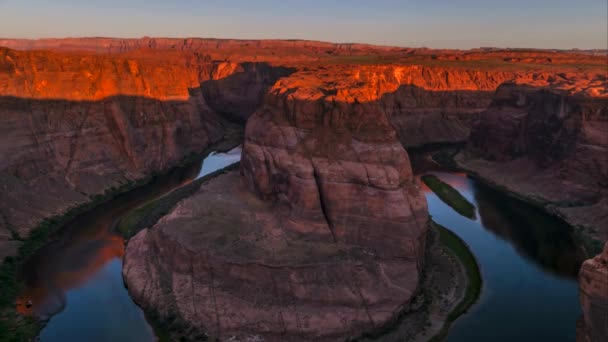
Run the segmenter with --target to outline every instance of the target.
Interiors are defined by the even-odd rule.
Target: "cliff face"
[[[580,298],[583,310],[583,316],[577,328],[577,341],[586,342],[593,342],[606,341],[608,338],[608,243],[605,243],[603,252],[592,259],[585,261],[582,266],[579,276]]]
[[[15,253],[18,243],[15,239],[26,238],[31,230],[44,218],[61,213],[71,207],[90,201],[91,197],[123,184],[171,167],[190,154],[202,152],[209,144],[222,138],[224,131],[224,120],[228,113],[243,121],[250,113],[244,107],[257,104],[263,97],[264,89],[289,70],[262,64],[242,64],[226,62],[212,62],[197,53],[169,53],[159,57],[146,54],[130,58],[43,52],[22,52],[3,49],[0,54],[0,153],[3,157],[0,161],[0,234],[2,257]],[[249,91],[237,92],[234,85],[225,84],[235,80],[246,81]]]
[[[253,115],[248,122],[242,160],[242,171],[250,188],[262,198],[287,203],[295,220],[306,220],[323,225],[314,234],[321,232],[331,239],[368,247],[376,253],[413,258],[419,258],[423,249],[420,231],[426,222],[426,207],[413,179],[408,156],[398,140],[394,130],[372,94],[338,86],[319,89],[313,86],[315,81],[304,76],[299,86],[289,79],[277,82],[266,99],[266,104]],[[404,235],[396,234],[393,239],[373,238],[393,234],[401,230]]]
[[[608,96],[593,97],[581,92],[570,93],[548,87],[543,88],[512,83],[500,86],[490,107],[482,114],[471,135],[468,151],[457,158],[460,164],[484,177],[525,197],[538,201],[573,224],[592,229],[591,233],[603,241],[608,240],[608,218],[605,214],[608,209]],[[599,79],[597,84],[606,87],[606,79]]]

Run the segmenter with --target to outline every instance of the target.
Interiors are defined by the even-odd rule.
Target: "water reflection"
[[[431,172],[443,181],[452,185],[478,208],[477,219],[472,220],[459,215],[430,191],[425,192],[430,214],[438,223],[447,227],[461,237],[469,246],[480,264],[483,281],[482,295],[479,302],[453,324],[449,332],[447,341],[575,341],[576,320],[580,315],[580,307],[578,299],[578,286],[574,276],[580,264],[579,254],[567,229],[556,220],[523,204],[496,193],[462,174]]]
[[[478,184],[474,189],[474,195],[479,207],[478,208],[482,226],[497,235],[511,243],[521,255],[540,265],[545,270],[563,276],[575,279],[582,263],[585,259],[585,252],[577,246],[572,235],[572,228],[559,219],[546,215],[539,210],[521,202],[515,201],[484,186]]]
[[[50,243],[39,250],[25,263],[20,276],[26,287],[17,300],[17,310],[22,313],[35,315],[43,319],[51,318],[39,336],[44,341],[154,341],[155,337],[141,310],[131,299],[123,283],[121,270],[124,251],[124,240],[113,231],[114,224],[128,212],[192,180],[237,161],[240,157],[240,148],[225,154],[215,154],[186,166],[175,169],[168,174],[155,178],[150,184],[122,195],[72,220],[55,235]]]

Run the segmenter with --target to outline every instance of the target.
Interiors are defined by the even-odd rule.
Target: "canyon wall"
[[[167,53],[159,57],[146,54],[124,58],[47,52],[23,52],[0,48],[0,189],[0,256],[13,255],[22,239],[45,218],[65,212],[69,208],[90,201],[97,195],[172,167],[191,154],[200,152],[224,135],[226,116],[218,110],[233,112],[241,122],[251,113],[241,108],[257,104],[263,96],[265,89],[289,71],[284,68],[274,68],[266,64],[213,62],[199,53]],[[249,91],[241,91],[225,83],[235,79],[239,81],[246,80]]]
[[[495,89],[508,80],[521,80],[529,84],[540,80],[567,83],[574,79],[594,74],[604,66],[601,57],[584,54],[534,51],[442,51],[300,41],[251,41],[195,39],[122,39],[84,38],[57,40],[1,40],[0,44],[32,51],[18,51],[0,47],[0,93],[2,104],[2,137],[0,170],[5,188],[0,218],[2,249],[15,251],[16,239],[24,238],[41,219],[64,211],[108,189],[169,167],[192,152],[199,152],[223,135],[222,122],[227,119],[242,124],[260,106],[267,90],[277,79],[284,77],[282,87],[307,92],[313,102],[320,98],[330,105],[334,102],[374,102],[369,115],[386,117],[403,145],[407,148],[436,143],[462,143],[467,140],[473,123],[491,103]],[[600,94],[602,87],[591,86],[580,90],[592,97]],[[582,62],[586,67],[574,72]]]
[[[473,130],[467,150],[456,159],[461,165],[487,179],[545,207],[573,225],[580,227],[603,242],[608,239],[608,99],[605,92],[606,78],[600,76],[590,82],[593,86],[591,91],[580,92],[555,89],[550,86],[540,87],[527,84],[507,83],[498,89],[491,105],[481,116]],[[589,96],[593,93],[599,93],[600,89],[604,89],[601,96]]]

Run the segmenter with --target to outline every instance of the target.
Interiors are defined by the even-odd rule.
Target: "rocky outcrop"
[[[287,203],[296,222],[303,219],[322,223],[323,227],[314,233],[324,232],[319,238],[346,242],[368,247],[374,252],[397,256],[418,258],[421,252],[417,247],[419,235],[415,232],[426,223],[426,207],[414,181],[408,156],[398,141],[395,133],[376,101],[360,102],[354,98],[347,88],[339,95],[326,97],[323,92],[306,87],[294,88],[287,82],[278,82],[267,97],[267,102],[248,122],[242,160],[242,171],[251,189],[262,198]],[[404,228],[415,235],[404,234],[401,239],[389,241],[379,237]]]
[[[608,243],[606,243],[603,252],[594,258],[584,262],[579,275],[580,299],[583,310],[583,316],[577,328],[577,341],[584,342],[598,342],[608,340]]]
[[[589,82],[593,84],[586,91],[555,89],[550,86],[540,87],[524,84],[510,83],[499,87],[491,106],[481,116],[472,133],[467,151],[456,158],[458,163],[465,168],[492,182],[541,205],[565,219],[573,225],[586,228],[588,233],[604,241],[608,238],[608,147],[608,96],[590,96],[591,93],[605,94],[608,87],[605,77]]]
[[[425,201],[412,174],[408,156],[387,119],[377,111],[378,102],[333,101],[327,98],[310,96],[316,89],[307,87],[293,88],[279,81],[267,95],[263,106],[248,120],[241,162],[241,178],[235,172],[221,176],[204,185],[196,195],[180,204],[152,228],[142,231],[129,242],[125,257],[124,278],[134,299],[146,309],[159,313],[161,321],[185,324],[187,328],[180,332],[173,329],[174,336],[195,339],[205,334],[221,339],[306,340],[332,340],[353,337],[385,327],[406,310],[417,290],[422,270],[428,216]]]

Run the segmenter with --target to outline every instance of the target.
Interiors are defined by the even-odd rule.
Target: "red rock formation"
[[[580,293],[580,299],[583,309],[583,316],[579,324],[577,331],[577,341],[586,342],[599,342],[608,340],[608,242],[607,242],[602,253],[594,258],[584,262],[579,275]]]
[[[310,86],[313,82],[296,88],[287,79],[276,84],[267,97],[266,104],[248,120],[242,160],[242,171],[251,189],[263,198],[287,202],[296,223],[300,218],[327,225],[313,233],[338,241],[368,247],[375,253],[418,259],[422,252],[419,232],[426,222],[426,206],[414,182],[407,153],[399,143],[387,118],[379,108],[381,104],[369,98],[357,97],[357,90],[336,88],[320,90]],[[402,230],[403,235],[389,239],[380,238]],[[338,94],[325,97],[324,93],[334,93]]]

